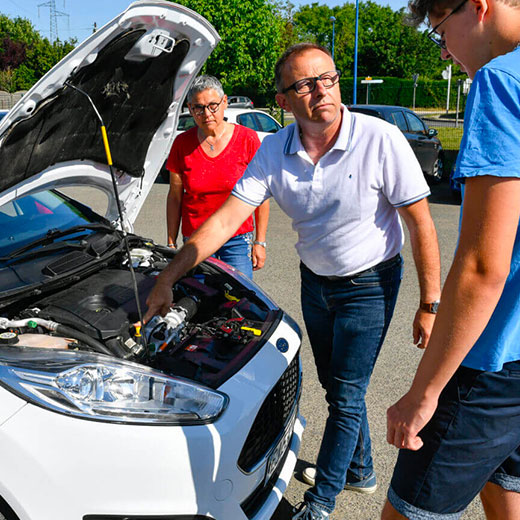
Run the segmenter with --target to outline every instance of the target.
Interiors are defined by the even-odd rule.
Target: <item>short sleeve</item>
[[[518,78],[503,70],[485,67],[476,74],[470,93],[465,113],[465,127],[457,162],[455,178],[461,182],[466,178],[487,175],[509,177],[520,177],[520,86]]]
[[[258,150],[252,159],[242,177],[237,182],[232,192],[232,194],[244,202],[254,206],[258,206],[268,199],[271,195],[266,178],[265,171],[267,164],[264,158],[266,155],[265,140],[264,143]]]
[[[419,163],[411,147],[402,132],[396,127],[392,127],[392,132],[389,132],[386,138],[384,149],[383,174],[383,191],[387,199],[393,207],[398,207],[407,206],[428,196],[430,191]]]
[[[180,174],[183,171],[179,164],[180,155],[179,152],[178,139],[176,139],[173,144],[169,155],[167,160],[166,165],[167,170],[171,172]]]

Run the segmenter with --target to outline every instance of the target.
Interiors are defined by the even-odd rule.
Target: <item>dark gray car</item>
[[[411,110],[404,107],[385,105],[352,105],[347,108],[352,112],[357,112],[366,114],[381,118],[397,126],[404,134],[412,148],[420,164],[427,181],[433,184],[440,182],[443,177],[443,151],[441,143],[437,136],[437,130],[429,128],[419,116]]]

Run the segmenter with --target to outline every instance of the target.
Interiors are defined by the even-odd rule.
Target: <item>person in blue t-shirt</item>
[[[458,248],[443,290],[436,320],[429,343],[410,389],[388,412],[387,441],[400,449],[382,516],[384,520],[402,519],[423,520],[457,519],[479,492],[487,519],[520,520],[520,115],[520,0],[412,0],[409,7],[418,25],[428,16],[431,25],[430,38],[441,47],[441,57],[460,65],[473,81],[465,113],[464,130],[455,176],[464,185]]]

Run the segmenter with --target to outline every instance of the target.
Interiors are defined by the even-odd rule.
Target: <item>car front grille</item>
[[[264,459],[284,430],[299,397],[301,382],[300,357],[298,353],[284,372],[263,403],[257,415],[238,459],[238,465],[244,472],[249,473]]]

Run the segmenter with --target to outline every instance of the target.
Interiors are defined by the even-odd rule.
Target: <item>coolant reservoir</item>
[[[69,344],[75,340],[43,334],[32,334],[28,333],[18,335],[18,340],[17,346],[24,347],[49,348],[50,349],[67,349]]]

